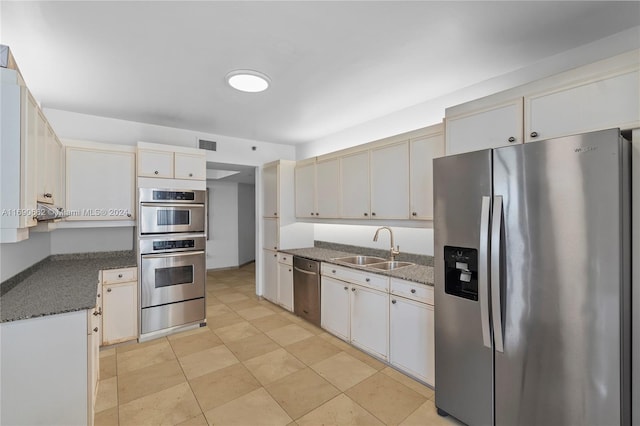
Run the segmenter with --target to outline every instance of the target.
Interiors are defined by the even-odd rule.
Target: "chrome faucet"
[[[388,227],[384,226],[377,229],[374,236],[373,241],[377,243],[379,232],[379,231],[385,229],[389,231],[390,235],[390,261],[394,261],[396,256],[400,254],[399,248],[399,244],[395,249],[394,246],[394,238],[392,229]]]

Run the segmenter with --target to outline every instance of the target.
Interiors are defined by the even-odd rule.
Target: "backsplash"
[[[352,253],[356,253],[360,255],[374,256],[388,258],[389,256],[389,250],[383,250],[366,247],[314,240],[314,246],[316,247]],[[396,258],[396,260],[410,262],[421,265],[434,267],[434,260],[432,256],[409,253],[401,253]]]

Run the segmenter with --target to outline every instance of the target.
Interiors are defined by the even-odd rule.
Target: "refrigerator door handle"
[[[490,348],[492,347],[491,340],[491,336],[489,318],[489,286],[488,282],[489,278],[488,274],[489,270],[489,234],[490,214],[491,200],[489,196],[483,196],[481,208],[480,231],[479,257],[478,274],[479,298],[481,313],[481,322],[483,342],[484,346]]]
[[[502,196],[495,196],[493,200],[493,208],[491,230],[491,286],[492,308],[493,328],[494,342],[496,351],[503,353],[504,351],[501,300],[500,284],[501,278],[500,274],[501,270],[500,259],[503,204],[503,200]]]

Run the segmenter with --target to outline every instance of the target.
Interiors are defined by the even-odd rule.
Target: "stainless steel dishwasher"
[[[294,256],[293,260],[294,272],[293,270],[294,293],[294,313],[299,316],[320,327],[321,314],[320,269],[320,262]]]

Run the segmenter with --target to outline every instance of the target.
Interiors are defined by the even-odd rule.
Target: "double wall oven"
[[[172,328],[205,322],[206,316],[205,290],[206,268],[206,238],[205,234],[206,216],[206,190],[180,190],[139,188],[139,234],[140,272],[140,330],[141,338],[151,333],[157,333]]]

